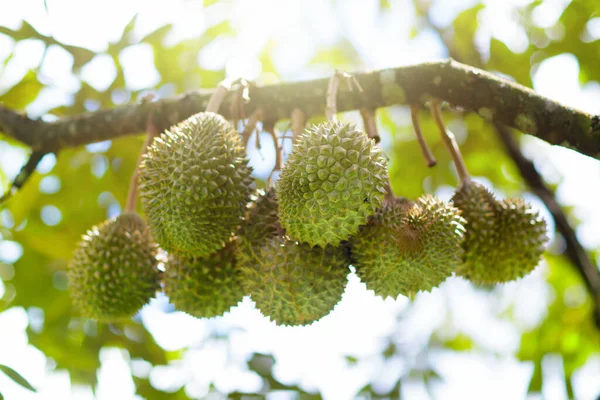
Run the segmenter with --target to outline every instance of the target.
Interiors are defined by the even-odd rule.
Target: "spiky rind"
[[[172,304],[179,310],[199,318],[209,318],[223,315],[242,300],[244,295],[241,283],[241,277],[235,259],[234,243],[230,243],[223,249],[207,257],[182,257],[175,255],[170,255],[166,265],[163,281],[165,294],[169,297]]]
[[[197,114],[174,126],[154,139],[140,165],[140,192],[143,208],[154,236],[162,248],[172,253],[180,253],[189,256],[207,256],[223,247],[240,223],[251,191],[251,169],[245,156],[245,150],[237,132],[223,117],[214,113],[204,112]]]
[[[420,291],[429,291],[440,284],[452,274],[461,261],[462,250],[461,246],[464,236],[464,222],[458,209],[430,195],[426,195],[413,204],[404,200],[398,199],[387,201],[351,241],[353,265],[357,267],[357,273],[366,286],[380,296],[396,298],[399,294],[411,296]]]
[[[463,215],[467,222],[467,232],[464,244],[464,262],[457,270],[457,274],[479,284],[490,284],[508,282],[523,277],[535,269],[544,250],[546,239],[546,222],[521,199],[496,200],[490,191],[481,185],[473,182],[464,185],[454,194],[453,203],[463,211]]]
[[[78,245],[68,266],[68,279],[74,304],[83,316],[103,321],[113,321],[132,316],[154,296],[159,287],[157,263],[156,257],[157,247],[150,237],[149,230],[140,216],[134,213],[125,213],[90,229]]]
[[[282,230],[278,217],[277,204],[274,188],[266,191],[259,190],[254,197],[254,201],[248,209],[247,214],[238,232],[238,235],[242,244],[254,245],[261,244],[270,237],[278,235]]]
[[[380,149],[365,133],[358,130],[351,124],[344,124],[337,122],[326,122],[304,132],[298,139],[293,151],[281,172],[276,190],[280,220],[288,235],[301,242],[323,247],[328,244],[336,245],[358,231],[358,227],[366,223],[368,218],[382,204],[387,176],[386,162],[381,153]]]
[[[328,246],[324,248],[316,247],[312,248],[306,244],[300,244],[280,236],[269,238],[262,246],[257,247],[255,257],[247,258],[240,264],[245,292],[249,294],[262,313],[281,325],[302,325],[309,324],[327,315],[340,300],[345,287],[349,264],[343,249],[339,247]]]

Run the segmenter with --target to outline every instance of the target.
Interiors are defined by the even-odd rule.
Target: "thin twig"
[[[418,116],[419,108],[414,105],[410,106],[411,111],[411,115],[412,123],[417,140],[422,152],[423,156],[427,163],[428,167],[436,166],[437,162],[428,145],[422,133]]]
[[[273,177],[276,172],[281,170],[283,162],[282,159],[282,148],[279,144],[278,138],[275,127],[275,121],[265,121],[263,125],[263,129],[270,134],[273,141],[273,145],[275,153],[275,163],[274,167],[269,176],[268,181],[270,185]]]
[[[378,143],[380,142],[380,137],[379,135],[375,117],[375,109],[361,108],[360,113],[362,118],[365,131],[368,137]],[[386,177],[385,188],[386,192],[385,197],[388,199],[393,199],[394,195],[389,177],[386,173],[387,179]]]
[[[154,138],[160,134],[152,120],[152,113],[147,120],[146,131],[146,137],[139,154],[135,170],[131,177],[125,210],[127,212],[136,212],[137,195],[139,182],[139,176],[140,174],[139,167],[142,161],[143,156],[152,142]]]
[[[336,121],[337,105],[336,98],[340,80],[340,76],[337,72],[330,78],[327,91],[326,103],[325,116],[328,121]]]
[[[441,113],[441,102],[435,99],[430,101],[430,109],[440,133],[443,142],[447,150],[451,154],[461,182],[461,184],[468,183],[471,179],[465,164],[459,147],[454,136],[445,126]]]
[[[0,204],[8,200],[17,190],[21,188],[34,172],[41,159],[49,152],[45,151],[38,151],[36,150],[31,153],[27,162],[21,169],[8,189],[0,198]]]
[[[374,139],[375,143],[379,143],[381,139],[380,138],[377,127],[375,117],[375,110],[370,108],[361,108],[360,113],[362,118],[365,131],[370,139]]]
[[[292,143],[295,143],[300,134],[304,131],[306,124],[307,119],[305,113],[299,108],[294,108],[291,114],[290,122],[292,134]]]
[[[213,93],[209,100],[208,104],[206,108],[206,112],[210,112],[217,113],[223,101],[228,93],[231,86],[231,81],[227,79],[221,82]]]
[[[262,108],[258,108],[248,119],[248,121],[244,127],[242,134],[242,139],[245,147],[247,146],[251,136],[256,130],[257,123],[264,118],[264,112]]]

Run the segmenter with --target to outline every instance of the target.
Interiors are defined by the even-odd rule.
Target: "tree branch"
[[[533,135],[550,143],[572,148],[591,157],[600,158],[600,117],[567,107],[542,96],[523,86],[516,84],[492,74],[451,60],[445,60],[364,73],[354,75],[363,92],[341,89],[337,101],[338,111],[357,110],[363,108],[376,108],[399,104],[418,104],[433,98],[441,99],[456,107],[475,112],[487,119],[491,119]],[[213,91],[198,91],[160,100],[151,104],[132,104],[86,114],[53,122],[30,119],[0,105],[0,131],[36,149],[53,150],[96,142],[143,131],[148,114],[152,110],[156,119],[157,127],[162,130],[206,108],[209,99]],[[263,106],[266,120],[277,120],[287,118],[296,107],[301,108],[307,117],[322,114],[326,106],[325,101],[329,78],[309,81],[288,83],[250,88],[250,100],[245,106],[245,115],[250,115],[258,107]],[[228,119],[234,94],[230,92],[226,97],[222,109]]]

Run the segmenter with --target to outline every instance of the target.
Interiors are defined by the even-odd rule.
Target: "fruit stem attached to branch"
[[[325,116],[328,121],[336,121],[337,106],[336,99],[338,87],[339,87],[340,76],[337,71],[330,79],[328,85],[326,103]]]
[[[242,139],[245,148],[248,143],[253,132],[255,132],[257,124],[260,121],[264,118],[264,110],[261,108],[257,108],[248,119],[248,121],[244,128],[242,132]]]
[[[292,143],[295,143],[300,134],[304,131],[307,119],[305,113],[299,108],[295,108],[291,114],[290,122],[292,134]]]
[[[272,138],[275,154],[275,164],[273,169],[268,179],[269,183],[270,184],[273,177],[275,173],[281,170],[283,161],[282,160],[282,146],[279,144],[277,132],[275,128],[275,121],[266,121],[263,125],[265,131],[269,133]]]
[[[422,133],[418,116],[419,108],[414,105],[410,106],[411,111],[411,115],[412,123],[417,140],[422,152],[424,158],[425,158],[428,167],[436,166],[437,162],[428,145]]]
[[[153,122],[152,118],[152,114],[150,114],[147,121],[146,130],[147,132],[145,140],[140,152],[135,170],[131,177],[127,200],[125,210],[127,212],[136,212],[137,195],[139,182],[139,177],[140,173],[139,168],[143,157],[154,138],[160,134],[160,133]]]
[[[439,100],[435,99],[430,101],[430,109],[436,124],[438,126],[442,140],[447,150],[451,155],[462,185],[470,182],[471,178],[468,172],[458,145],[453,134],[445,127],[441,113],[441,103]]]
[[[377,127],[375,116],[375,109],[361,108],[360,113],[362,118],[365,131],[369,138],[375,141],[375,143],[380,143],[380,138]],[[385,183],[385,187],[386,193],[385,197],[388,199],[393,199],[394,196],[390,180],[388,175]]]
[[[225,98],[228,93],[232,83],[230,79],[226,79],[219,83],[219,84],[215,91],[210,98],[206,108],[206,112],[210,112],[217,113],[219,109],[221,104]]]

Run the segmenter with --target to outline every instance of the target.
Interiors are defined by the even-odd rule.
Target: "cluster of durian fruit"
[[[156,136],[140,162],[140,195],[146,222],[136,212],[126,212],[91,229],[79,244],[67,269],[74,303],[84,316],[108,322],[132,316],[162,289],[176,308],[199,318],[220,316],[248,295],[264,315],[283,325],[307,325],[327,315],[341,299],[351,264],[367,287],[382,297],[412,296],[420,291],[431,291],[454,273],[480,284],[507,282],[527,275],[539,262],[545,240],[545,223],[522,199],[497,200],[484,186],[471,182],[463,182],[449,203],[428,194],[414,201],[385,195],[388,181],[386,161],[376,143],[354,125],[331,121],[308,128],[299,136],[275,186],[265,191],[256,191],[242,141],[230,122],[214,112],[201,112]]]

